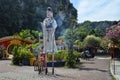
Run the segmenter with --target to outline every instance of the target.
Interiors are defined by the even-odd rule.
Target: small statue
[[[57,28],[57,24],[54,18],[53,17],[53,12],[51,7],[48,7],[46,13],[46,17],[42,23],[41,21],[41,25],[43,30],[43,34],[44,46],[43,52],[46,52],[44,53],[49,52],[57,52],[56,42],[55,41],[55,37],[54,33],[56,28]]]

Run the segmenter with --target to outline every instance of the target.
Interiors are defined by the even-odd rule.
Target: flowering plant
[[[114,25],[109,28],[106,28],[106,36],[105,37],[107,38],[111,41],[117,46],[120,47],[120,22],[116,25]]]

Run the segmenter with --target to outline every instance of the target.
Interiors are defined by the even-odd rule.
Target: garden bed
[[[65,61],[56,61],[58,62],[54,62],[54,67],[64,67],[65,65]],[[52,67],[52,62],[47,62],[47,66],[49,67]]]

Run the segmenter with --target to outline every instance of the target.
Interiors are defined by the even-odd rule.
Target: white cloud
[[[95,21],[112,20],[120,20],[120,11],[118,10],[119,8],[120,1],[118,0],[98,0],[100,1],[96,0],[79,0],[77,3],[79,4],[77,8],[78,12],[78,22],[82,22],[86,20]]]

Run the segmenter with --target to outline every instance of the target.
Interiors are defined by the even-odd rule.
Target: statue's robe
[[[44,42],[43,40],[44,43],[43,48],[44,46],[43,52],[49,52],[47,53],[52,52],[57,52],[57,49],[55,39],[55,34],[54,34],[56,27],[57,29],[57,24],[55,20],[54,19],[53,17],[52,20],[49,21],[48,18],[45,18],[42,24],[40,25],[42,25],[43,33],[43,38]]]

